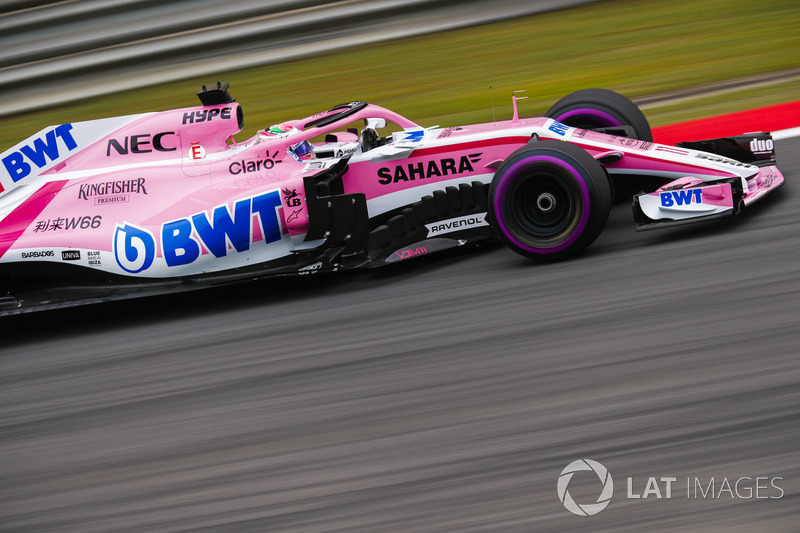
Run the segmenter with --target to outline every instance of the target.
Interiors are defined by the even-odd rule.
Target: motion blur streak
[[[276,280],[237,288],[4,318],[0,364],[0,529],[18,531],[62,529],[87,532],[131,529],[149,532],[207,528],[222,531],[699,531],[796,531],[800,489],[800,270],[800,220],[796,179],[800,172],[798,138],[777,142],[778,159],[788,179],[783,191],[738,219],[662,232],[633,233],[629,206],[615,206],[608,227],[588,253],[568,262],[536,266],[502,248],[423,259],[373,272]],[[781,475],[784,498],[772,500],[710,499],[629,500],[624,497],[625,477],[732,478]],[[575,517],[559,503],[555,482],[566,464],[587,456],[604,464],[617,482],[614,500],[596,517]]]
[[[77,0],[0,16],[0,88],[3,92],[0,116],[19,113],[65,102],[219,72],[275,63],[355,46],[470,26],[566,8],[599,0],[472,0],[440,2],[434,0],[337,0],[320,1],[302,0],[217,2],[208,0],[182,0],[158,3],[142,0]],[[52,91],[55,77],[58,81],[58,91]]]

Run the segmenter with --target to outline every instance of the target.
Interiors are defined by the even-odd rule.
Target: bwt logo
[[[693,204],[703,204],[702,189],[691,189],[689,190],[681,190],[664,192],[660,192],[661,206],[664,207],[683,206]]]
[[[118,265],[125,271],[131,273],[138,273],[150,267],[155,257],[156,249],[155,238],[151,232],[126,222],[123,226],[117,225],[114,234],[114,252]]]
[[[575,460],[562,470],[558,480],[557,489],[559,499],[566,509],[575,514],[581,516],[591,516],[597,514],[607,507],[613,495],[614,486],[612,477],[605,467],[598,462],[590,459]],[[602,490],[595,503],[587,504],[579,504],[574,501],[568,490],[568,486],[574,474],[580,471],[593,471],[598,477],[602,484]]]
[[[202,252],[201,245],[217,258],[225,257],[230,251],[240,253],[249,250],[253,241],[252,228],[254,215],[260,225],[261,237],[266,245],[281,239],[281,228],[276,209],[281,206],[280,195],[276,190],[268,193],[236,201],[231,211],[226,204],[214,208],[210,216],[204,212],[162,224],[160,235],[161,252],[167,267],[190,264],[199,258]],[[123,226],[116,226],[113,246],[117,263],[124,271],[135,274],[148,269],[156,258],[157,238],[149,231],[126,222]]]
[[[15,183],[28,176],[32,171],[31,163],[40,169],[59,159],[62,153],[58,142],[60,138],[67,152],[74,150],[78,146],[71,133],[73,128],[72,124],[62,124],[49,131],[42,137],[34,138],[32,144],[25,145],[16,151],[3,158],[2,161],[9,175]]]
[[[554,120],[552,124],[550,125],[548,129],[553,132],[560,136],[565,136],[569,129],[569,126]]]

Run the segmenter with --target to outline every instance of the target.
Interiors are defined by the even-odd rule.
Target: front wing
[[[776,165],[773,139],[768,133],[755,133],[738,136],[683,143],[677,145],[716,154],[722,159],[728,159],[757,166],[758,171],[747,178],[727,178],[719,180],[707,181],[687,177],[676,180],[650,193],[640,193],[633,197],[633,212],[637,231],[656,229],[736,215],[747,207],[783,185],[785,179]]]

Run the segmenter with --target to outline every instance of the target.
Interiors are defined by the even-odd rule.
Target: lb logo
[[[607,507],[613,495],[613,481],[611,476],[603,465],[591,459],[583,459],[574,461],[562,470],[558,480],[557,489],[559,499],[566,509],[575,514],[581,516],[591,516],[597,514]],[[598,477],[602,484],[602,490],[595,503],[585,504],[578,504],[571,496],[568,489],[569,484],[574,474],[580,471],[593,471]]]

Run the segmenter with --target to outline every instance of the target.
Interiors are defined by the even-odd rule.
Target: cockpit
[[[416,124],[393,112],[378,106],[370,105],[363,101],[356,101],[336,106],[325,112],[300,120],[277,124],[259,132],[259,139],[285,138],[289,143],[286,150],[296,161],[305,161],[313,159],[347,158],[370,151],[393,141],[393,133],[418,126]]]

